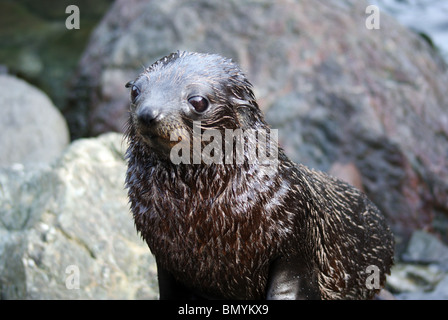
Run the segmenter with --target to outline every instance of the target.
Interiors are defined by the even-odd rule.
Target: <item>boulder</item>
[[[13,76],[0,74],[0,126],[3,131],[0,137],[0,166],[10,166],[16,163],[27,165],[34,165],[47,164],[55,160],[62,152],[69,142],[69,136],[67,124],[64,118],[48,97],[40,90],[20,79]]]
[[[5,299],[155,299],[158,294],[155,262],[146,245],[137,235],[129,209],[124,183],[126,166],[123,157],[124,142],[121,134],[111,133],[95,138],[78,140],[70,145],[59,160],[44,168],[18,166],[0,170],[0,298]]]

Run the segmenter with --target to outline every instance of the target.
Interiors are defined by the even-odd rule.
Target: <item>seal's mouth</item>
[[[138,125],[138,134],[144,143],[157,153],[166,157],[170,157],[169,156],[173,147],[182,140],[182,136],[177,135],[172,133],[174,128],[170,125],[159,123],[155,123],[151,126],[143,125]]]
[[[156,133],[151,131],[152,130],[140,130],[139,132],[142,138],[146,140],[167,139],[165,137],[161,136]]]
[[[151,146],[163,144],[168,144],[170,143],[170,139],[169,137],[153,131],[154,130],[149,130],[145,129],[143,130],[139,130],[139,133],[141,137],[145,142]]]
[[[152,127],[154,126],[150,126],[142,125],[140,124],[138,127],[138,132],[141,137],[146,140],[154,140],[161,136],[160,135],[155,128]]]

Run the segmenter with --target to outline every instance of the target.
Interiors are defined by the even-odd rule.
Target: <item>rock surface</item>
[[[5,299],[154,299],[158,296],[155,263],[146,245],[137,235],[128,206],[124,186],[125,164],[123,158],[124,143],[121,134],[111,133],[95,139],[87,139],[74,142],[57,162],[45,168],[34,169],[20,166],[0,170],[0,298]]]
[[[434,236],[422,231],[416,231],[413,234],[406,250],[401,257],[403,262],[399,262],[392,268],[392,272],[387,281],[388,287],[394,293],[397,299],[424,300],[448,300],[448,247]]]
[[[117,0],[94,32],[78,68],[66,114],[74,137],[94,135],[110,130],[122,131],[127,115],[128,93],[123,85],[160,57],[176,50],[214,52],[232,58],[240,64],[254,85],[259,102],[272,126],[279,129],[281,143],[292,159],[312,167],[327,171],[336,163],[353,165],[360,173],[363,189],[389,219],[401,245],[414,229],[425,228],[446,234],[448,227],[448,168],[446,164],[448,145],[448,97],[445,93],[448,86],[448,75],[446,66],[438,55],[424,40],[381,12],[380,29],[369,30],[366,26],[366,2],[357,0],[316,2],[312,1],[169,1]]]
[[[0,126],[2,130],[0,137],[0,166],[8,166],[18,163],[26,165],[32,165],[47,164],[56,159],[69,142],[69,135],[66,121],[47,96],[40,90],[20,79],[13,76],[5,75],[0,75]]]

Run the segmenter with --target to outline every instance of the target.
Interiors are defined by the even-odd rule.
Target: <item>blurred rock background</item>
[[[366,28],[368,2],[356,0],[304,1],[147,1],[141,0],[89,1],[14,1],[0,0],[0,123],[3,130],[0,140],[0,296],[5,299],[157,299],[156,268],[148,249],[136,233],[128,208],[124,183],[125,164],[123,154],[126,144],[121,135],[126,118],[129,99],[124,84],[160,57],[177,50],[213,52],[232,58],[241,65],[254,85],[256,95],[269,123],[279,130],[281,145],[293,160],[344,178],[365,191],[386,216],[396,236],[397,248],[396,265],[389,279],[388,289],[399,299],[448,299],[448,93],[448,75],[446,63],[429,34],[413,31],[402,25],[380,8],[380,30]],[[72,3],[80,8],[80,30],[67,30],[65,8]],[[75,265],[79,270],[79,278],[74,278],[69,267]],[[79,290],[67,284],[68,279],[79,282]]]

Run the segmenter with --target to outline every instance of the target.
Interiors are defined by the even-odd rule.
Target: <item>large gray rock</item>
[[[0,297],[5,299],[157,299],[157,283],[155,262],[146,245],[137,235],[128,206],[124,187],[125,165],[123,158],[123,135],[110,133],[95,139],[78,140],[71,145],[56,163],[43,169],[35,169],[17,166],[11,169],[1,169],[0,177]]]
[[[56,159],[62,152],[69,142],[69,137],[68,128],[65,120],[50,100],[43,92],[22,80],[13,76],[5,75],[0,75],[0,126],[2,130],[0,137],[0,166],[8,166],[18,163],[26,165],[35,164],[47,164]]]
[[[367,194],[388,217],[400,242],[416,228],[433,227],[445,230],[448,208],[448,167],[446,163],[448,144],[448,97],[445,93],[448,86],[447,68],[440,57],[426,42],[381,11],[380,29],[369,30],[366,26],[366,2],[357,0],[305,1],[274,2],[270,1],[193,1],[167,0],[163,1],[117,0],[94,32],[78,68],[67,113],[73,137],[93,135],[110,130],[123,131],[129,104],[129,94],[123,85],[160,57],[177,50],[213,52],[232,58],[240,64],[254,85],[261,108],[267,112],[267,118],[273,127],[279,129],[280,141],[293,160],[327,171],[336,163],[353,166],[361,175],[361,183]]]

